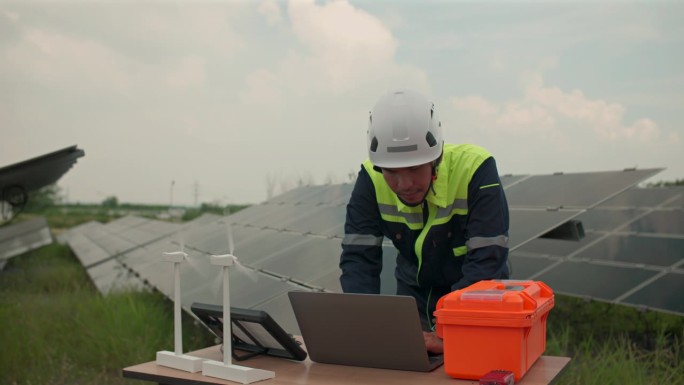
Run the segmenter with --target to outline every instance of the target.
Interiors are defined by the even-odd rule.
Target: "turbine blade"
[[[227,231],[229,254],[233,255],[234,253],[234,243],[231,225],[229,221],[226,221]]]

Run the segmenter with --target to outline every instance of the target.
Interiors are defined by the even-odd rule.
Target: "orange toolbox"
[[[437,335],[444,340],[444,370],[450,376],[456,378],[476,380],[492,370],[506,370],[513,371],[516,383],[543,353],[546,347],[546,323],[549,312],[554,304],[553,290],[541,281],[493,280],[485,280],[474,284],[466,288],[452,292],[439,299],[435,310]]]

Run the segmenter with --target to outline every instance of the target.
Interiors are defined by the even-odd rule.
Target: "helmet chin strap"
[[[437,178],[437,168],[442,159],[442,155],[440,155],[437,159],[432,162],[431,180],[430,185],[428,191],[430,191],[430,189],[435,196],[437,194],[436,193],[434,189],[434,184]],[[426,195],[423,199],[423,200],[427,197],[427,193]]]
[[[436,168],[433,162],[431,181],[428,191],[428,192],[431,190],[434,196],[436,194],[434,187],[434,184],[437,178],[436,169]],[[426,195],[423,199],[424,201],[427,196],[427,192]]]

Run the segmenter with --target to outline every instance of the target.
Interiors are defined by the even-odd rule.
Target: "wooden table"
[[[274,371],[275,378],[254,383],[262,385],[295,384],[340,384],[360,385],[369,384],[391,384],[395,385],[438,384],[458,385],[477,384],[479,381],[458,380],[447,375],[442,366],[429,373],[323,364],[313,362],[308,358],[302,362],[267,356],[258,356],[244,361],[232,362],[237,365]],[[123,368],[123,377],[149,381],[171,385],[210,384],[237,384],[235,382],[204,376],[200,373],[191,373],[158,365],[153,361]],[[517,384],[522,385],[549,385],[571,359],[565,357],[541,356]],[[223,360],[219,345],[185,354],[219,361]]]

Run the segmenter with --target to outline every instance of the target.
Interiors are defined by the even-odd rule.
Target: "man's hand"
[[[429,332],[423,331],[424,339],[427,351],[434,353],[443,354],[443,340],[438,337],[434,332]]]

